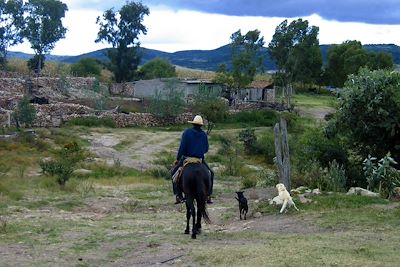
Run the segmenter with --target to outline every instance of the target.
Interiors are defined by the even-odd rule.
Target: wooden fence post
[[[284,184],[288,191],[290,192],[291,187],[290,172],[290,158],[288,141],[287,132],[287,123],[285,119],[281,118],[279,123],[276,123],[274,130],[274,140],[275,146],[276,162],[279,173],[279,182]]]

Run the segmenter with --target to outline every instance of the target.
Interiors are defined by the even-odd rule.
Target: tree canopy
[[[68,9],[67,5],[57,0],[30,0],[25,4],[25,8],[27,15],[25,19],[26,26],[23,32],[23,36],[29,41],[38,59],[36,71],[40,72],[42,65],[43,55],[48,53],[55,47],[55,43],[64,37],[67,30],[63,25],[61,19],[65,17],[65,14]]]
[[[396,160],[400,160],[400,147],[399,143],[400,137],[400,74],[396,72],[392,72],[385,70],[379,70],[371,71],[367,69],[361,69],[358,75],[350,75],[340,95],[338,110],[336,116],[336,120],[332,121],[329,128],[334,129],[334,133],[340,133],[347,136],[351,145],[361,152],[364,158],[370,154],[376,157],[384,157],[389,151]]]
[[[164,59],[158,58],[156,58],[149,61],[141,67],[139,71],[139,75],[141,79],[146,79],[165,78],[176,77],[176,70],[174,65],[173,65],[168,61]]]
[[[135,77],[137,69],[141,59],[141,55],[139,51],[140,42],[138,40],[140,34],[147,34],[147,29],[142,23],[145,15],[149,15],[149,9],[140,2],[129,1],[117,11],[112,8],[104,12],[102,17],[98,17],[96,22],[100,27],[97,37],[96,42],[104,41],[112,45],[113,49],[108,50],[108,56],[110,60],[110,64],[109,68],[114,74],[116,82],[130,81]]]
[[[292,82],[313,83],[319,79],[321,73],[322,61],[322,56],[320,51],[318,38],[319,28],[315,26],[309,26],[308,20],[297,19],[288,24],[288,20],[285,20],[276,27],[275,32],[271,41],[268,46],[271,57],[276,64],[281,79],[280,81],[285,87]]]
[[[17,45],[23,41],[22,32],[24,26],[23,9],[23,0],[10,0],[6,1],[4,0],[0,0],[0,64],[4,67],[6,63],[7,51],[10,46]]]
[[[328,52],[328,60],[325,73],[328,84],[338,87],[343,87],[345,82],[350,74],[357,74],[361,67],[367,67],[373,70],[380,69],[393,69],[393,60],[390,54],[383,52],[376,53],[370,52],[362,47],[362,44],[358,41],[353,40],[344,42],[338,45],[332,45]]]
[[[256,29],[257,30],[249,31],[244,35],[239,30],[232,34],[230,38],[231,40],[230,47],[231,45],[231,60],[232,68],[230,71],[225,65],[221,65],[217,73],[216,80],[224,84],[229,88],[238,89],[244,88],[252,82],[257,72],[263,70],[264,57],[261,53],[264,43],[264,38],[260,36],[260,31]]]

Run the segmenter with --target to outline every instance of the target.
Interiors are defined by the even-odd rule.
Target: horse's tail
[[[200,212],[205,222],[209,224],[211,223],[206,207],[207,195],[207,189],[205,184],[202,185],[204,186],[197,186],[197,193],[198,201],[197,205]]]

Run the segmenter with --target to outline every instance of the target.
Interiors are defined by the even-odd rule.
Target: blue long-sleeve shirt
[[[204,159],[204,154],[208,152],[209,146],[208,142],[208,138],[205,132],[199,127],[192,127],[194,128],[189,128],[184,131],[182,135],[179,149],[177,155],[177,160],[180,160],[182,156],[189,157],[194,157]]]

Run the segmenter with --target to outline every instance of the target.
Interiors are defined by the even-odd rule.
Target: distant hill
[[[188,68],[213,71],[217,70],[218,66],[222,64],[230,65],[230,61],[231,51],[229,45],[225,45],[216,49],[210,50],[192,50],[180,51],[172,53],[149,49],[143,47],[141,50],[143,54],[142,63],[143,64],[156,57],[165,59],[175,65]],[[89,57],[103,61],[107,61],[106,50],[108,49],[103,49],[76,56],[58,56],[50,55],[46,56],[46,60],[68,63],[74,63],[78,61],[82,58]],[[371,45],[364,45],[365,48],[375,52],[384,51],[392,54],[395,64],[400,65],[400,47],[393,44],[375,44]],[[265,70],[274,70],[275,66],[270,57],[267,48],[263,48],[262,54],[266,55],[265,62]],[[8,58],[19,58],[27,60],[34,55],[18,52],[8,52]],[[320,45],[320,47],[324,63],[326,63],[328,50],[331,45]]]

